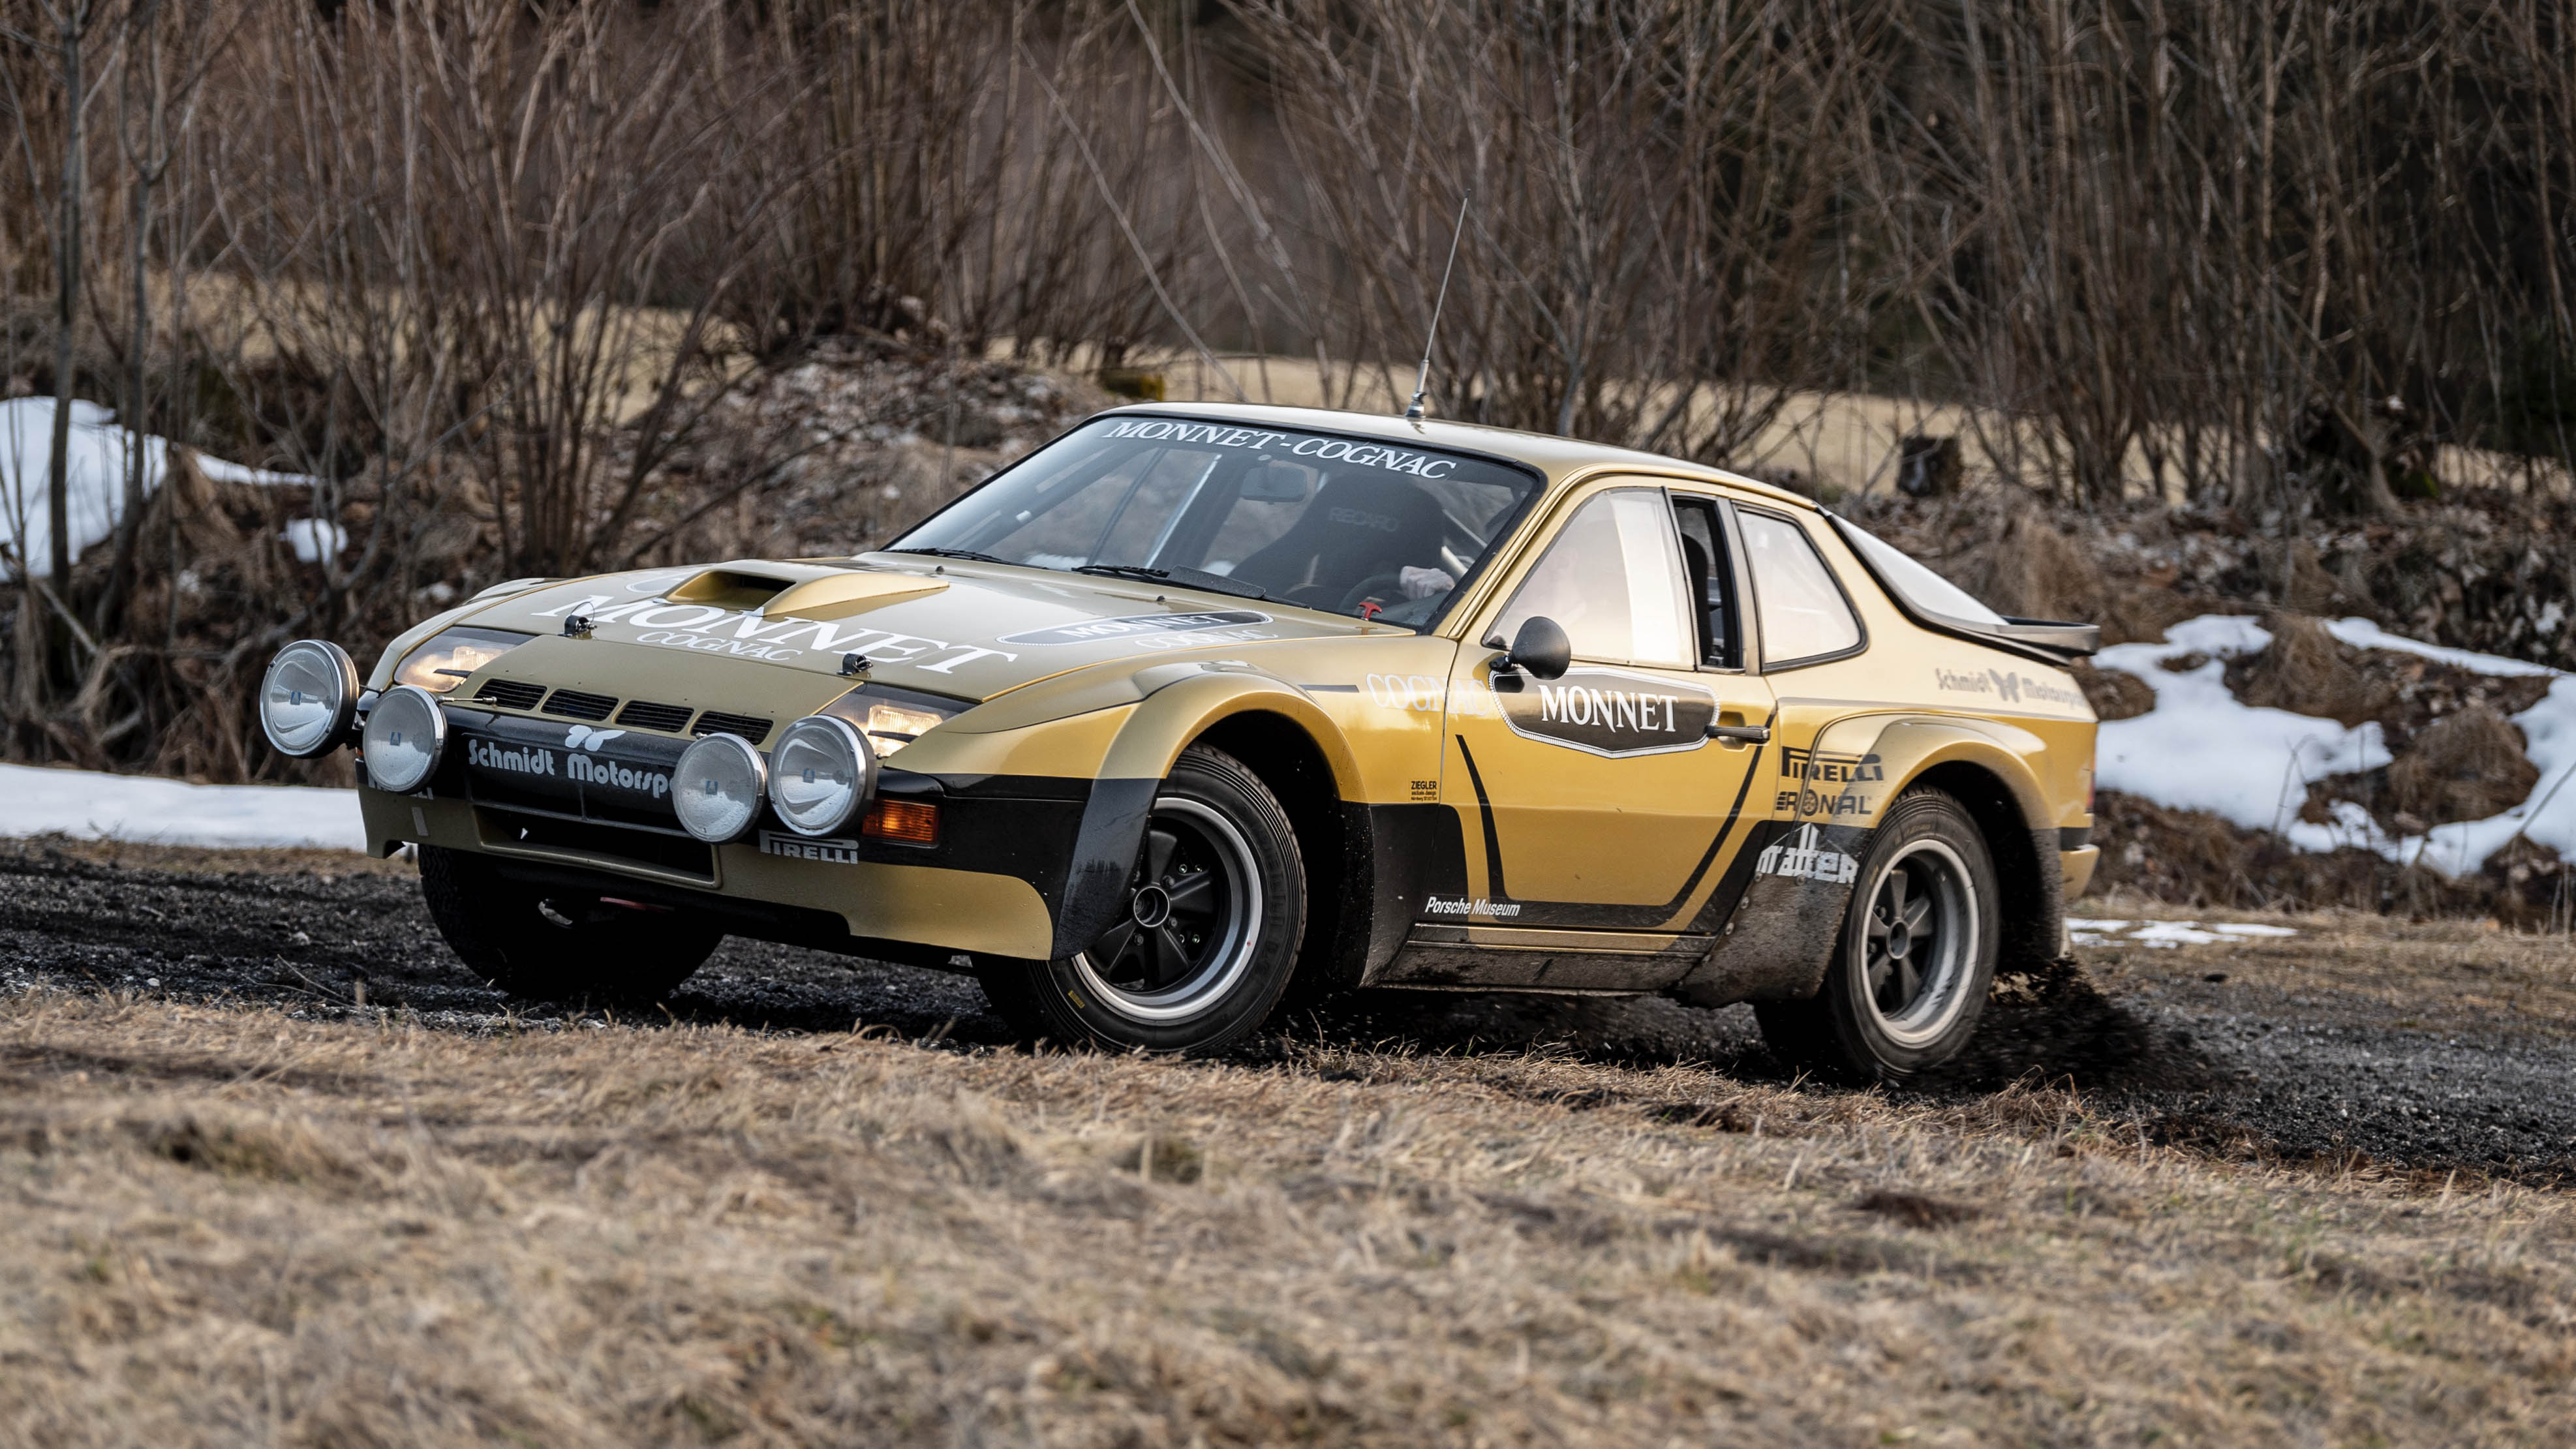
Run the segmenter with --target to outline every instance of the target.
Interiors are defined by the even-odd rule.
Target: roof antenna
[[[1423,419],[1428,374],[1440,316],[1445,303],[1445,295],[1454,267],[1455,258],[1472,192],[1472,188],[1462,193],[1461,204],[1440,288],[1435,301],[1435,307],[1415,390],[1404,414],[1406,421],[1418,422]]]

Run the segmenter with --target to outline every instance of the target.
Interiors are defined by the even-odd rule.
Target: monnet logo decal
[[[1992,669],[1977,671],[1955,671],[1935,666],[1936,685],[1945,692],[1985,695],[2007,704],[2040,703],[2072,709],[2083,704],[2084,698],[2079,690],[2017,672]]]
[[[1000,636],[995,643],[1023,645],[1071,645],[1133,636],[1208,631],[1270,622],[1270,615],[1247,610],[1221,610],[1190,613],[1173,613],[1100,619]]]
[[[1850,884],[1856,880],[1857,860],[1848,854],[1819,847],[1819,828],[1809,824],[1764,848],[1757,858],[1756,875],[1806,880],[1829,884]]]
[[[1509,728],[1526,737],[1606,756],[1616,756],[1696,749],[1706,742],[1705,731],[1716,710],[1715,695],[1695,685],[1608,669],[1576,669],[1553,681],[1526,678],[1520,691],[1493,695]]]
[[[880,664],[911,664],[926,673],[944,674],[987,658],[1016,659],[1007,651],[906,634],[865,624],[810,620],[792,616],[772,618],[758,610],[736,610],[657,598],[621,603],[606,594],[593,594],[532,614],[533,618],[585,617],[594,629],[616,625],[610,636],[648,645],[776,661],[791,661],[810,651],[832,656],[861,651]]]

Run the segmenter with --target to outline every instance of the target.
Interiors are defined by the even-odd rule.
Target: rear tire
[[[980,979],[994,1008],[1023,1040],[1124,1051],[1203,1054],[1226,1050],[1260,1029],[1278,1007],[1292,980],[1305,923],[1306,887],[1302,859],[1288,817],[1268,788],[1239,761],[1200,745],[1185,751],[1158,793],[1129,885],[1129,912],[1084,953],[1050,962],[1002,962],[986,968]]]
[[[689,913],[611,904],[600,895],[547,891],[508,880],[483,856],[425,845],[418,852],[423,895],[433,921],[456,955],[488,984],[519,1000],[606,1004],[647,1004],[663,999],[691,976],[723,940],[723,931]]]
[[[1897,1084],[1919,1077],[1959,1054],[1973,1034],[1991,985],[2001,932],[1998,888],[1989,850],[1967,810],[1945,792],[1927,787],[1906,792],[1888,809],[1860,869],[1844,925],[1819,992],[1809,1000],[1756,1003],[1756,1013],[1769,1048],[1789,1065],[1840,1080]]]

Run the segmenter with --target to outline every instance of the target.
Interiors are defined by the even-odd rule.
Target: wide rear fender
[[[1915,718],[1893,724],[1881,740],[1891,779],[1938,785],[1958,798],[1976,818],[1992,853],[2001,900],[1999,973],[2030,972],[2055,960],[2063,952],[2066,890],[2059,826],[2065,811],[2050,797],[2041,777],[2050,746],[2036,734],[2001,720]]]
[[[2054,823],[2054,815],[2032,761],[2046,752],[2046,742],[2036,735],[2002,721],[1915,717],[1898,717],[1880,734],[1878,748],[1890,781],[1900,781],[1889,800],[1943,765],[1958,763],[1976,766],[1995,776],[2007,789],[2027,828]]]
[[[2017,964],[2044,935],[2052,954],[2063,910],[2052,815],[2033,760],[2046,752],[2040,737],[2005,722],[1893,712],[1866,712],[1834,719],[1817,731],[1809,762],[1829,762],[1840,778],[1803,780],[1791,806],[1749,845],[1751,877],[1707,958],[1669,991],[1694,1004],[1716,1006],[1741,1000],[1810,998],[1822,983],[1859,881],[1852,865],[1864,858],[1889,805],[1915,784],[1934,783],[1961,797],[1991,842],[2003,895],[2005,963]],[[2048,849],[2029,848],[2045,824]]]

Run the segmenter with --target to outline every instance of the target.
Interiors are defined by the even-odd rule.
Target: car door
[[[1462,925],[1645,933],[1680,932],[1768,801],[1755,778],[1763,745],[1708,737],[1713,723],[1754,731],[1770,720],[1773,699],[1762,678],[1744,668],[1743,610],[1725,512],[1712,499],[1681,496],[1646,480],[1617,480],[1567,501],[1544,548],[1473,629],[1453,675],[1441,794],[1463,817],[1470,890],[1468,899],[1428,901],[1424,918]],[[1555,620],[1572,643],[1573,664],[1559,680],[1540,680],[1496,665],[1523,622],[1539,615]]]

